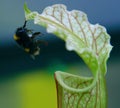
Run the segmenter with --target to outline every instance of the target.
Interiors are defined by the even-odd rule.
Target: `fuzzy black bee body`
[[[32,30],[27,29],[26,26],[26,20],[23,26],[24,27],[17,28],[16,33],[15,31],[14,39],[18,44],[19,45],[23,48],[25,52],[29,53],[32,57],[36,57],[34,56],[39,55],[40,50],[39,46],[40,42],[40,40],[37,40],[36,37],[37,36],[42,33],[38,32],[33,33]],[[32,36],[29,36],[30,35]]]

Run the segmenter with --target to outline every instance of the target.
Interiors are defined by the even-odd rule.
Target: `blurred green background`
[[[41,31],[44,35],[39,38],[48,42],[48,46],[40,45],[41,49],[41,54],[34,60],[17,46],[17,45],[13,39],[13,35],[16,28],[22,26],[24,22],[24,13],[23,8],[24,0],[1,0],[0,3],[0,108],[57,108],[56,90],[54,78],[54,71],[59,70],[76,74],[89,75],[89,70],[83,62],[74,52],[70,52],[66,51],[64,42],[51,34],[47,34],[45,29],[39,26],[33,24],[31,20],[27,25],[27,27],[35,30],[36,31]],[[119,103],[120,79],[120,38],[120,13],[119,15],[120,6],[119,8],[120,1],[116,0],[105,1],[103,0],[98,1],[96,0],[91,1],[83,0],[42,0],[26,0],[28,6],[31,10],[35,10],[41,13],[44,8],[49,5],[52,5],[57,3],[61,3],[66,5],[69,10],[75,9],[84,11],[88,16],[90,22],[94,24],[99,23],[107,28],[108,33],[111,35],[111,43],[114,47],[111,53],[111,57],[108,61],[108,72],[106,76],[107,81],[108,93],[108,108],[118,108],[120,107]]]

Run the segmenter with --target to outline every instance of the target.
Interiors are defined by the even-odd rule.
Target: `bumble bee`
[[[14,40],[19,44],[17,45],[21,46],[26,53],[30,54],[33,59],[35,58],[35,56],[39,55],[40,50],[39,45],[41,42],[39,39],[36,39],[37,36],[41,34],[41,32],[34,32],[33,34],[33,31],[26,28],[26,25],[27,21],[25,21],[23,26],[19,28],[18,27],[15,33],[14,38]]]

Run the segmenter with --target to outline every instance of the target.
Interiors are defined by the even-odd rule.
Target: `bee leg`
[[[26,26],[27,20],[25,20],[23,27],[24,29]]]
[[[36,36],[41,34],[41,32],[37,32],[33,33],[33,36]]]
[[[35,60],[35,56],[34,55],[30,55],[30,57],[34,60]]]
[[[33,39],[38,36],[40,36],[41,32],[36,32],[34,33],[33,33],[31,38]]]

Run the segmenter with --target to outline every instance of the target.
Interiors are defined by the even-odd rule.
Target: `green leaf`
[[[56,84],[58,92],[58,107],[61,108],[106,108],[106,100],[107,102],[106,92],[105,75],[107,71],[106,68],[106,64],[108,57],[109,59],[109,54],[112,48],[110,44],[110,37],[108,33],[107,35],[106,29],[102,26],[98,24],[92,25],[94,24],[90,24],[87,18],[87,16],[84,12],[76,10],[69,11],[67,10],[65,5],[59,4],[51,6],[48,7],[44,9],[43,13],[39,14],[38,12],[31,12],[28,8],[26,4],[24,5],[25,15],[25,16],[27,20],[34,20],[34,23],[42,26],[46,27],[48,33],[52,33],[54,34],[66,42],[66,46],[67,50],[71,51],[73,50],[74,51],[80,56],[90,69],[93,75],[93,77],[92,78],[88,78],[80,77],[74,75],[68,74],[61,72],[56,72],[55,74]]]

